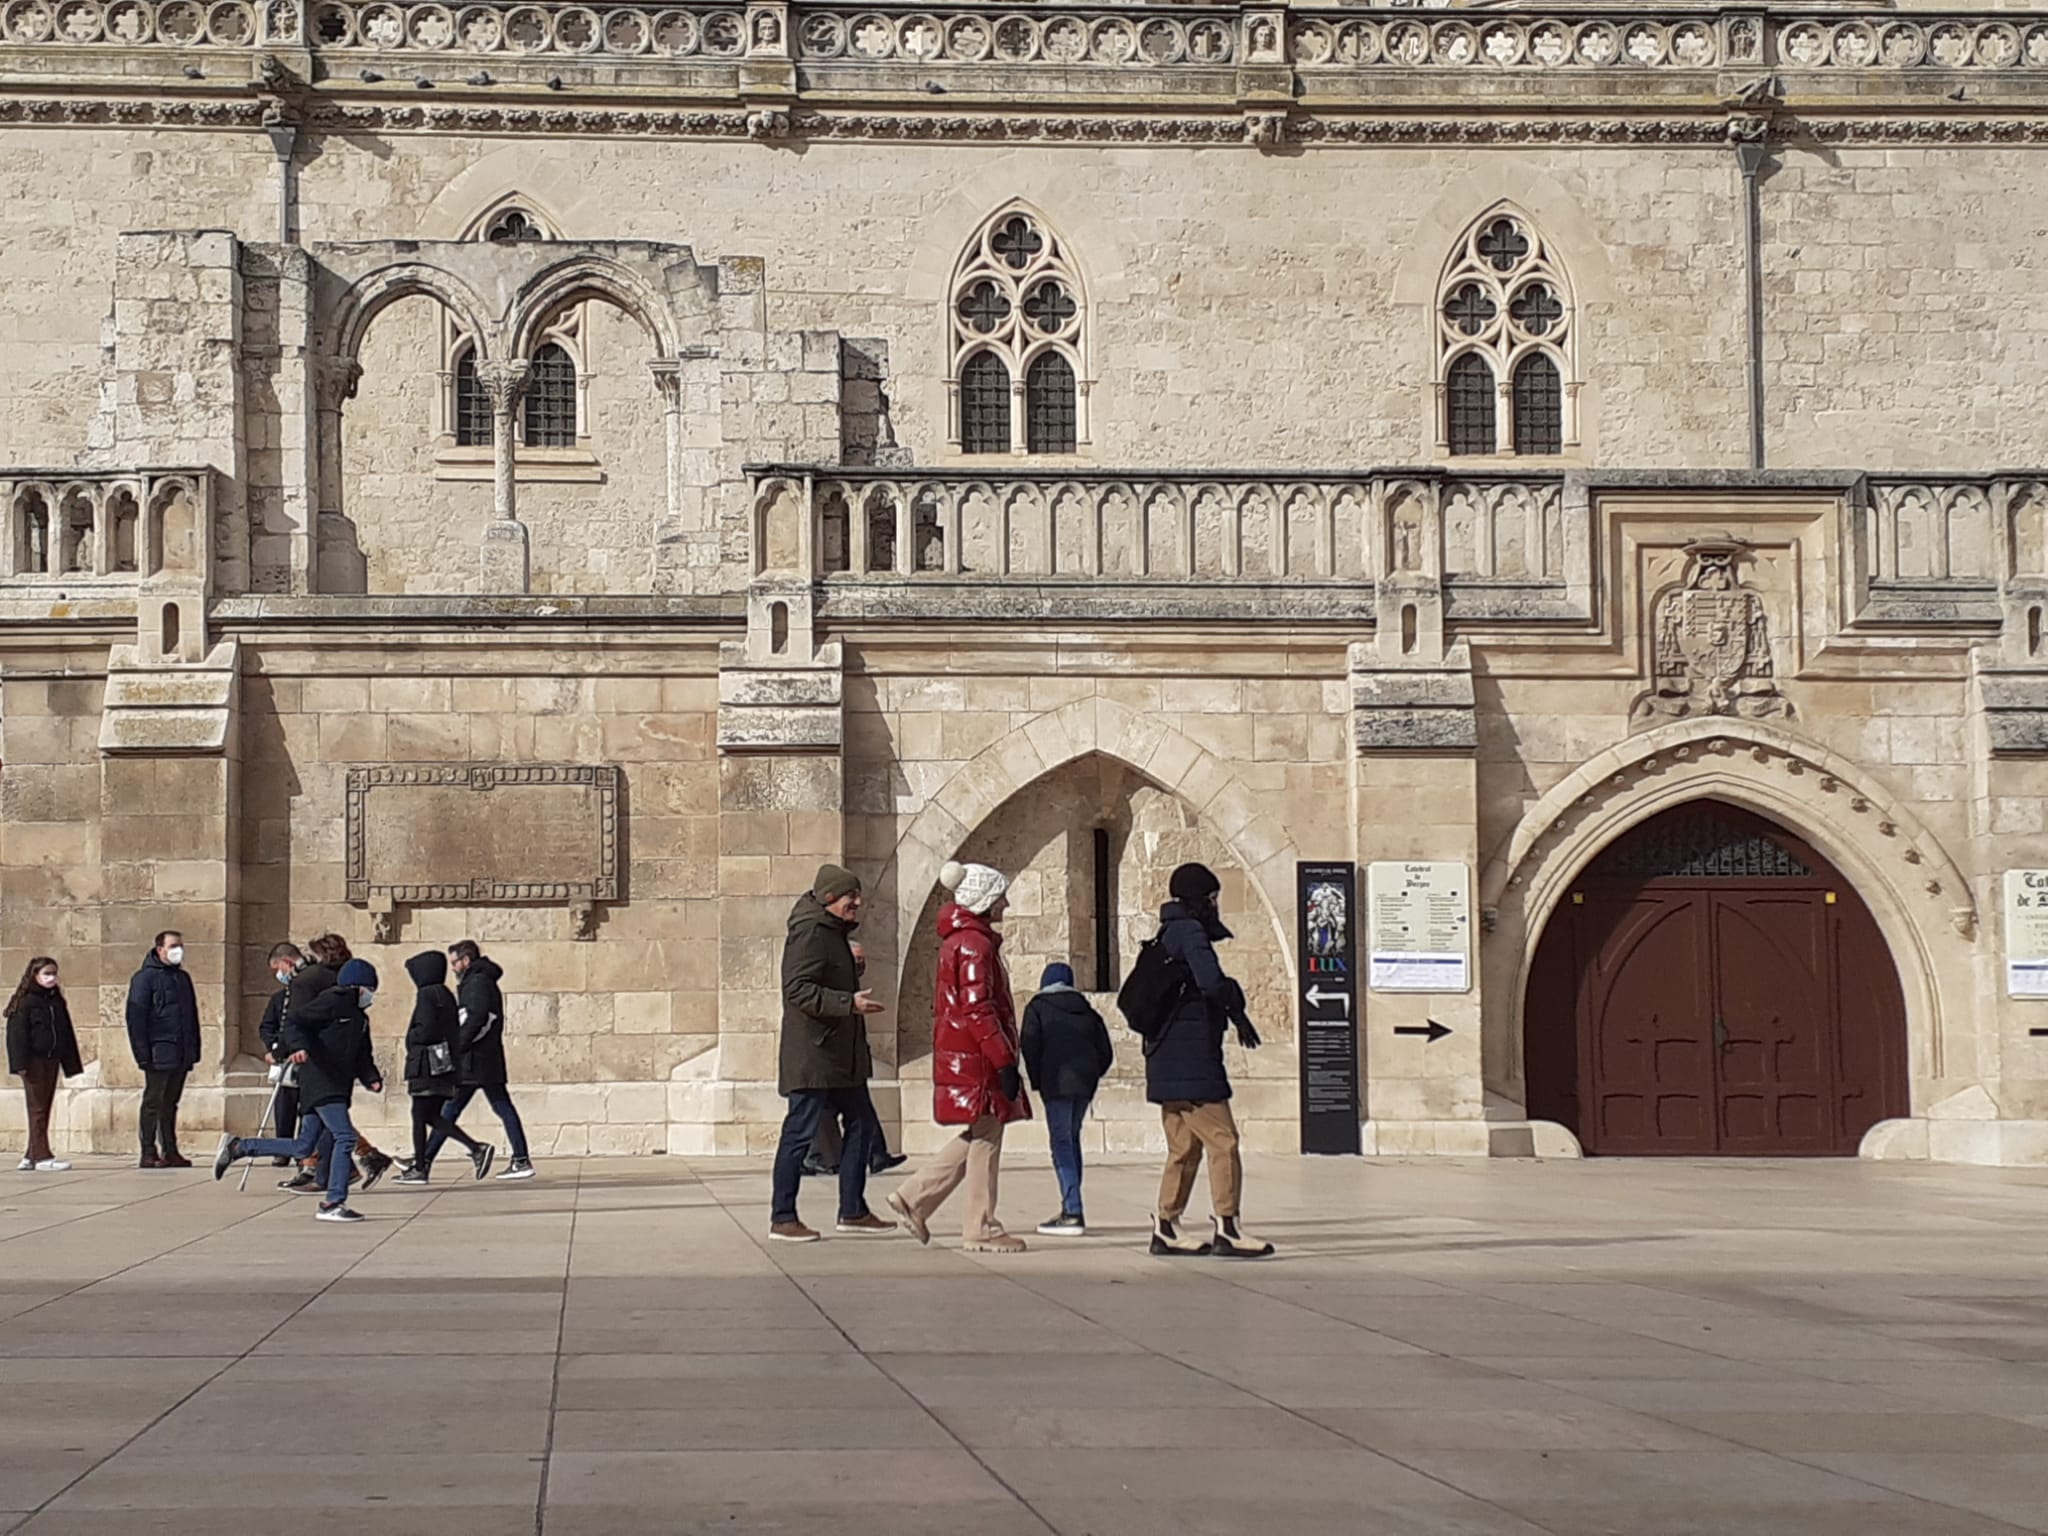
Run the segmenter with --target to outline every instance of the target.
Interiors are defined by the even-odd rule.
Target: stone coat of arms
[[[1750,550],[1747,542],[1729,537],[1696,540],[1686,546],[1687,567],[1682,585],[1665,593],[1656,604],[1653,631],[1653,687],[1638,704],[1640,713],[1678,715],[1767,715],[1789,713],[1789,705],[1776,687],[1766,608],[1759,593],[1743,584],[1740,566]]]

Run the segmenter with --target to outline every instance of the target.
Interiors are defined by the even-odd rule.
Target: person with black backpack
[[[1232,937],[1217,909],[1220,881],[1205,865],[1189,862],[1173,872],[1157,938],[1143,948],[1118,1004],[1144,1039],[1148,1101],[1160,1106],[1169,1151],[1148,1251],[1159,1256],[1267,1257],[1273,1245],[1246,1238],[1239,1227],[1242,1173],[1238,1134],[1230,1104],[1232,1091],[1222,1049],[1225,1031],[1234,1021],[1240,1043],[1250,1050],[1261,1042],[1246,1012],[1243,988],[1223,971],[1213,946]],[[1199,1243],[1178,1231],[1205,1151],[1209,1159],[1214,1236]]]

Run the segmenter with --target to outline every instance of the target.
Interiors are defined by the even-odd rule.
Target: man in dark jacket
[[[279,1030],[293,1017],[311,1008],[338,984],[339,972],[353,957],[346,939],[331,931],[309,940],[306,959],[288,975]],[[294,1177],[281,1182],[279,1187],[298,1194],[313,1194],[328,1187],[333,1140],[323,1133],[317,1141],[313,1153]],[[365,1193],[393,1166],[394,1160],[375,1146],[358,1130],[354,1158]],[[280,1137],[291,1134],[280,1129]]]
[[[427,1150],[437,1131],[441,1139],[454,1138],[470,1150],[476,1180],[486,1178],[496,1149],[473,1139],[456,1124],[443,1118],[448,1104],[459,1093],[461,1020],[457,1001],[445,985],[449,961],[440,951],[427,950],[406,960],[406,969],[418,992],[405,1039],[406,1051],[404,1073],[411,1098],[414,1160],[396,1180],[400,1185],[425,1186],[430,1182],[431,1159]]]
[[[138,1119],[141,1168],[184,1168],[192,1166],[177,1147],[177,1111],[188,1074],[201,1057],[199,1015],[194,984],[183,968],[184,948],[179,932],[167,931],[157,934],[154,947],[132,979],[126,1003],[126,1024],[134,1059],[144,1075],[144,1089]]]
[[[300,1105],[306,1119],[296,1140],[227,1137],[213,1164],[216,1181],[240,1158],[309,1154],[324,1135],[332,1140],[327,1192],[316,1213],[319,1220],[354,1223],[364,1219],[345,1204],[357,1134],[348,1111],[357,1082],[373,1092],[382,1092],[382,1074],[373,1057],[367,1010],[374,1002],[378,979],[374,966],[353,958],[341,968],[336,985],[307,1007],[288,1013],[280,1041],[299,1070]]]
[[[509,1166],[497,1176],[500,1181],[526,1180],[535,1177],[521,1118],[507,1090],[508,1070],[504,1046],[504,1003],[499,984],[504,971],[481,952],[475,941],[466,939],[448,947],[449,964],[457,975],[459,1086],[443,1113],[443,1124],[427,1144],[426,1159],[430,1165],[455,1122],[478,1093],[482,1093],[505,1127],[511,1151]]]
[[[1045,966],[1039,989],[1026,1008],[1021,1031],[1021,1051],[1031,1084],[1044,1103],[1052,1158],[1061,1189],[1061,1214],[1039,1225],[1039,1234],[1051,1236],[1085,1236],[1086,1228],[1082,1195],[1081,1126],[1101,1081],[1113,1064],[1113,1049],[1104,1019],[1075,987],[1072,967],[1058,962]]]
[[[884,1010],[861,984],[851,941],[864,901],[861,883],[850,871],[830,864],[820,867],[811,890],[800,897],[790,915],[781,969],[783,1008],[778,1087],[789,1102],[774,1163],[770,1237],[779,1241],[812,1242],[820,1235],[799,1220],[797,1205],[803,1161],[828,1111],[840,1121],[843,1143],[839,1159],[839,1233],[866,1235],[893,1231],[896,1225],[871,1214],[865,1196],[875,1115],[867,1087],[873,1066],[864,1017]]]
[[[1149,1042],[1145,1059],[1148,1101],[1160,1106],[1169,1150],[1150,1249],[1155,1255],[1212,1253],[1234,1257],[1265,1257],[1273,1252],[1271,1245],[1244,1238],[1238,1225],[1242,1178],[1238,1133],[1229,1103],[1232,1093],[1222,1049],[1226,1027],[1235,1015],[1240,1043],[1249,1049],[1261,1043],[1244,1011],[1243,989],[1222,971],[1213,945],[1233,937],[1218,914],[1219,880],[1206,866],[1192,862],[1176,868],[1169,880],[1170,901],[1162,908],[1159,942],[1169,957],[1185,968],[1189,982],[1160,1034]],[[1205,1151],[1209,1157],[1214,1237],[1199,1245],[1177,1233]]]

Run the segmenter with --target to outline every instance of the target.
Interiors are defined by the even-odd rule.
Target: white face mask
[[[164,957],[167,964],[173,966],[181,966],[185,951],[182,945],[174,945],[167,948],[164,953]]]
[[[359,1005],[366,1010],[373,1004],[376,994],[376,988],[372,987],[358,987]]]
[[[54,972],[42,972],[36,976],[37,984],[47,989],[54,989],[58,982],[58,975]]]

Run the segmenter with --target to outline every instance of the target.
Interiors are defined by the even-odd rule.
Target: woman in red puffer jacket
[[[954,898],[937,917],[940,946],[934,995],[934,1112],[937,1123],[965,1127],[961,1135],[890,1197],[889,1203],[920,1242],[929,1242],[929,1217],[963,1181],[969,1188],[962,1233],[966,1252],[1021,1253],[1027,1245],[1004,1230],[995,1215],[1003,1127],[1012,1121],[1030,1118],[1030,1105],[1021,1084],[1019,1034],[1013,999],[1000,953],[1001,936],[996,927],[1005,911],[1007,881],[998,871],[982,865],[947,863],[939,879]]]

